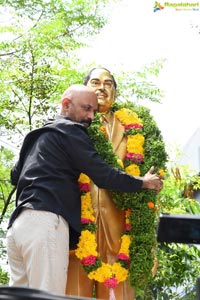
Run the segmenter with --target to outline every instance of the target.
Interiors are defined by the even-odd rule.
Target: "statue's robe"
[[[103,262],[106,262],[111,264],[115,262],[118,253],[121,245],[121,235],[125,228],[125,212],[117,208],[113,201],[110,193],[106,190],[100,189],[91,182],[91,194],[92,202],[95,214],[95,221],[98,227],[97,236],[98,253]],[[66,294],[70,295],[86,297],[92,297],[95,295],[97,299],[109,299],[109,289],[102,283],[95,282],[89,279],[84,271],[80,261],[75,257],[74,249],[70,253],[68,275]],[[113,113],[109,113],[102,116],[103,125],[106,127],[108,138],[111,142],[113,146],[113,150],[119,158],[123,161],[127,152],[126,147],[127,139],[124,133],[124,127],[119,120],[115,117]],[[133,287],[132,289],[127,280],[126,282],[119,283],[115,289],[114,289],[116,300],[133,300],[135,299]]]

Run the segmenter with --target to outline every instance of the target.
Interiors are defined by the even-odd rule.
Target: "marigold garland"
[[[145,196],[145,191],[139,198],[139,203],[137,200],[138,193],[133,197],[132,193],[119,193],[113,192],[114,200],[118,206],[125,210],[125,228],[121,238],[121,245],[116,262],[112,265],[101,261],[97,253],[96,232],[96,227],[89,187],[90,180],[85,174],[81,174],[79,181],[79,186],[81,191],[82,211],[81,216],[82,230],[77,249],[75,250],[76,255],[80,260],[89,278],[102,283],[112,290],[116,287],[119,282],[123,282],[129,278],[130,283],[133,287],[137,287],[146,283],[151,276],[151,270],[153,266],[154,256],[152,249],[155,248],[156,240],[151,234],[155,232],[155,214],[157,210],[155,203],[155,193],[150,193],[151,200],[146,192],[146,201],[144,200]],[[127,153],[124,163],[116,157],[112,150],[112,146],[108,139],[105,127],[100,123],[100,113],[89,131],[97,150],[104,159],[113,167],[117,167],[123,169],[128,173],[134,176],[142,176],[140,167],[145,163],[145,140],[143,130],[143,122],[132,109],[123,107],[114,112],[115,115],[120,121],[124,125],[125,133],[127,137]],[[134,249],[138,247],[137,234],[137,227],[141,222],[137,222],[137,217],[138,213],[142,215],[145,211],[148,215],[150,212],[149,226],[151,226],[151,230],[148,236],[150,239],[150,248],[149,248],[150,256],[144,259],[144,273],[137,270],[141,269],[141,261],[136,259],[136,253]],[[166,154],[161,140],[161,144],[162,156],[160,165],[163,166],[166,160]],[[143,199],[142,203],[146,204],[146,208],[142,207],[143,211],[139,212],[141,199]],[[159,173],[164,176],[164,170],[160,168]],[[108,149],[105,148],[106,142]],[[145,265],[147,259],[147,268]],[[145,227],[143,231],[145,235]],[[134,268],[136,275],[134,276]],[[145,245],[141,243],[142,247]]]
[[[82,230],[78,245],[78,246],[75,252],[77,257],[80,259],[84,269],[88,275],[88,279],[93,279],[97,281],[102,283],[109,288],[115,288],[119,282],[126,280],[128,275],[128,269],[130,262],[129,254],[130,236],[127,234],[130,229],[129,215],[129,211],[126,212],[126,222],[125,231],[121,239],[122,240],[120,249],[117,257],[117,261],[112,265],[105,263],[101,262],[98,257],[96,239],[95,235],[97,230],[91,230],[91,224],[93,224],[93,228],[95,228],[94,218],[94,214],[89,189],[89,184],[90,180],[85,174],[81,174],[78,181],[81,192],[81,202],[82,206],[81,215],[81,222],[84,226],[84,230]]]

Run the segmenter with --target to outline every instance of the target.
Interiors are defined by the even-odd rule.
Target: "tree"
[[[55,109],[52,103],[58,96],[65,86],[78,82],[80,74],[74,69],[77,62],[75,51],[82,46],[87,37],[96,34],[106,21],[105,13],[102,8],[106,5],[106,0],[96,1],[83,1],[79,0],[73,1],[52,0],[48,1],[8,1],[4,0],[3,5],[8,7],[8,11],[12,17],[12,24],[1,28],[4,40],[0,46],[0,71],[2,80],[0,86],[0,99],[1,133],[6,129],[15,134],[17,133],[24,136],[24,133],[41,124],[47,112]]]
[[[9,179],[8,181],[11,166],[13,161],[13,156],[14,156],[12,152],[3,147],[0,147],[0,200],[0,225],[3,220],[3,218],[5,214],[11,199],[12,194],[13,194],[15,189],[13,189],[11,185]],[[2,229],[4,228],[0,228],[0,259],[5,259],[6,255],[5,245],[4,245],[3,241],[5,237],[5,230]],[[8,273],[1,268],[3,267],[0,267],[0,284],[4,284],[8,283]]]
[[[27,132],[39,126],[44,123],[47,117],[47,112],[52,116],[55,112],[56,106],[54,103],[66,87],[72,83],[77,83],[82,79],[83,75],[75,70],[76,61],[75,50],[83,45],[87,37],[96,34],[106,22],[105,12],[103,10],[107,2],[106,0],[92,1],[86,1],[78,0],[74,1],[50,0],[45,2],[40,0],[34,1],[10,1],[4,0],[2,4],[2,8],[7,9],[8,15],[7,17],[12,19],[11,23],[1,28],[2,41],[0,45],[0,74],[2,79],[0,83],[0,133],[13,141],[17,138],[17,142],[18,146]]]
[[[56,106],[55,102],[66,87],[73,83],[79,83],[84,75],[76,70],[78,64],[76,54],[76,50],[83,46],[88,37],[97,34],[107,20],[104,7],[108,5],[108,1],[102,0],[78,0],[70,1],[54,0],[44,1],[40,0],[26,1],[17,0],[15,1],[3,0],[0,7],[2,12],[6,12],[8,22],[0,28],[0,75],[1,79],[0,84],[0,134],[19,146],[25,134],[34,128],[36,128],[45,122],[47,117],[47,112],[52,116],[55,112]],[[0,153],[1,157],[0,183],[1,193],[0,201],[1,215],[0,223],[3,221],[15,190],[11,185],[8,172],[13,164],[13,159],[14,155],[7,150],[2,148]],[[8,278],[6,274],[2,273],[0,283],[5,284]],[[5,249],[2,244],[0,256],[1,258]],[[1,236],[4,237],[5,233],[3,229]]]
[[[181,299],[180,294],[187,294],[187,300],[194,300],[196,293],[195,289],[196,281],[200,273],[200,250],[197,245],[193,245],[170,243],[171,244],[161,243],[158,246],[158,255],[159,265],[158,270],[153,282],[151,283],[151,287],[154,297],[159,300],[170,299],[178,300]],[[164,188],[160,194],[159,211],[163,213],[180,214],[200,214],[200,203],[193,198],[193,193],[191,193],[191,189],[199,189],[200,183],[200,177],[192,170],[185,166],[173,167],[175,168],[168,169],[168,173],[164,182]]]
[[[1,160],[0,169],[0,209],[1,213],[0,218],[0,223],[2,220],[8,205],[9,200],[8,202],[10,191],[12,188],[9,179],[11,166],[13,165],[13,161],[14,155],[12,152],[7,149],[3,147],[0,147],[0,162]]]

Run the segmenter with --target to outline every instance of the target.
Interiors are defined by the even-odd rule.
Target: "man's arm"
[[[65,147],[68,148],[68,153],[70,147],[70,156],[72,157],[74,165],[83,173],[90,177],[98,187],[110,190],[114,190],[124,192],[139,192],[143,188],[149,189],[153,189],[157,191],[160,191],[162,187],[162,182],[159,176],[153,173],[154,169],[153,167],[142,177],[135,177],[125,173],[117,169],[112,168],[102,159],[94,148],[92,143],[89,137],[86,133],[81,130],[76,128],[73,126],[70,131],[70,138],[65,139]]]

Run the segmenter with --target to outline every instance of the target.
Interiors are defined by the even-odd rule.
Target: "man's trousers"
[[[50,212],[30,209],[24,209],[14,222],[12,226],[7,233],[7,247],[8,261],[10,269],[10,286],[16,286],[27,287],[46,291],[60,295],[65,295],[65,290],[67,278],[67,273],[69,257],[69,227],[67,222],[60,216]]]

